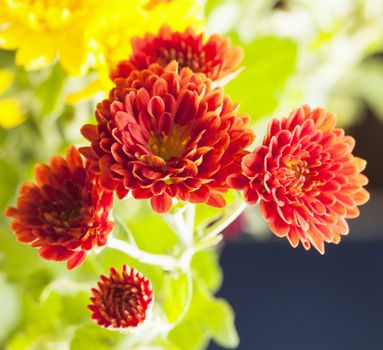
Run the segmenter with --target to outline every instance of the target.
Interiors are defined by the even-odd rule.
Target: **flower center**
[[[129,318],[134,317],[141,321],[145,318],[145,314],[142,310],[139,305],[139,298],[141,292],[138,287],[132,284],[123,285],[119,284],[115,286],[111,286],[109,292],[104,300],[104,302],[109,312],[109,316],[113,318],[123,318],[127,317]]]
[[[171,62],[171,61],[176,60],[178,63],[179,70],[185,67],[189,68],[195,72],[200,72],[202,68],[205,64],[206,59],[205,54],[202,50],[199,57],[196,57],[191,47],[187,46],[182,50],[178,50],[175,48],[160,48],[160,51],[158,55],[158,62],[160,65],[165,66]]]
[[[57,201],[53,203],[47,204],[46,207],[42,210],[43,214],[43,218],[51,225],[59,228],[71,228],[77,226],[81,220],[81,204],[74,200],[70,202],[68,201]]]
[[[287,166],[276,169],[278,182],[280,183],[292,193],[297,194],[301,193],[306,182],[308,178],[309,171],[307,168],[307,161],[300,159],[290,159],[286,164]]]
[[[175,157],[182,157],[184,154],[186,146],[190,140],[190,136],[186,126],[174,125],[170,130],[168,134],[162,132],[159,134],[152,133],[149,139],[149,147],[154,154],[166,160]]]

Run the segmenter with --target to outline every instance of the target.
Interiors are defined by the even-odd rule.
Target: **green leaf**
[[[217,7],[223,3],[223,0],[207,0],[205,4],[205,9],[206,17],[208,17],[211,12]]]
[[[53,277],[52,273],[48,269],[44,268],[38,268],[38,269],[30,273],[26,279],[23,287],[27,294],[31,295],[33,299],[37,301],[40,297],[42,292],[47,285],[52,281]]]
[[[200,284],[195,286],[194,294],[190,310],[187,316],[187,320],[193,320],[207,331],[219,345],[229,348],[233,348],[237,347],[239,340],[235,327],[234,320],[234,315],[229,305],[222,299],[217,299],[210,295],[206,288]]]
[[[218,253],[214,250],[204,250],[195,254],[192,260],[191,266],[193,270],[197,275],[200,281],[206,284],[207,288],[212,292],[216,292],[220,287],[222,283],[222,271],[219,264],[219,260]]]
[[[13,282],[23,284],[31,273],[42,266],[42,259],[38,257],[38,253],[37,250],[32,248],[28,245],[17,242],[14,234],[8,229],[10,228],[0,227],[1,232],[0,257],[0,269],[7,274],[8,279]]]
[[[192,302],[183,322],[178,325],[170,332],[169,337],[171,341],[182,349],[189,349],[194,350],[203,349],[207,340],[211,337],[220,345],[229,348],[236,348],[239,342],[239,338],[236,331],[234,321],[234,315],[229,305],[222,299],[215,299],[209,292],[205,285],[197,279],[194,281]],[[189,338],[182,333],[189,329],[193,333],[193,337]]]
[[[37,337],[46,334],[54,334],[60,330],[59,323],[62,310],[61,296],[55,292],[51,292],[47,298],[41,301],[36,302],[32,297],[26,296],[24,305],[26,330],[29,334],[33,334]]]
[[[234,349],[238,347],[239,343],[239,339],[234,323],[234,314],[232,309],[226,301],[222,299],[217,299],[208,305],[206,311],[210,316],[210,331],[212,335],[214,340],[217,344],[225,347]]]
[[[41,116],[46,116],[58,110],[62,111],[63,105],[62,100],[62,96],[65,82],[67,77],[65,72],[58,63],[53,66],[50,74],[47,79],[42,82],[36,91],[36,96],[40,103],[40,110]]]
[[[0,345],[4,339],[5,339],[15,326],[19,320],[20,316],[20,306],[19,293],[16,287],[8,282],[6,280],[3,275],[0,274],[0,326]]]
[[[165,280],[163,294],[165,297],[163,301],[163,309],[168,319],[168,322],[171,323],[175,322],[181,315],[187,303],[188,295],[188,276],[184,273],[177,274],[168,274]]]
[[[6,50],[0,50],[0,69],[2,69],[10,67],[14,64],[15,53],[14,51]]]
[[[116,213],[117,218],[121,218],[130,230],[139,248],[150,253],[162,254],[166,254],[173,250],[177,242],[177,238],[175,234],[159,215],[154,212],[148,201],[124,200],[115,203],[114,213]]]
[[[0,158],[0,182],[1,186],[0,195],[0,211],[3,212],[6,206],[13,197],[15,193],[19,180],[19,173],[17,167],[13,164],[6,160]]]
[[[87,325],[79,328],[78,329],[72,339],[70,345],[70,350],[82,350],[86,349],[103,350],[108,350],[113,349],[120,343],[121,339],[121,334],[117,332],[113,332],[102,328],[95,325]]]
[[[240,111],[244,112],[250,115],[253,121],[272,113],[278,105],[278,97],[289,77],[294,71],[296,67],[297,47],[292,40],[270,36],[268,37],[258,38],[251,43],[243,46],[245,52],[245,56],[243,64],[244,70],[225,87],[225,91],[234,101],[240,103]]]
[[[196,322],[190,321],[185,321],[172,330],[169,335],[169,340],[178,347],[183,350],[201,350],[206,349],[209,339],[208,332]]]
[[[63,307],[61,317],[61,321],[69,326],[84,324],[90,322],[90,316],[91,314],[87,307],[90,302],[90,292],[80,291],[72,295],[62,295],[62,303]]]

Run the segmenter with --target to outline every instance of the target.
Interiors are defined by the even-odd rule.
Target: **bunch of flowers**
[[[342,236],[348,233],[347,219],[359,216],[358,206],[368,201],[366,177],[361,174],[366,162],[353,155],[354,140],[335,126],[336,117],[320,108],[312,109],[306,105],[298,108],[285,118],[272,120],[261,145],[254,147],[255,135],[251,129],[248,116],[238,112],[238,105],[226,95],[222,82],[234,76],[242,57],[242,50],[218,35],[207,37],[189,28],[184,31],[175,31],[164,25],[157,33],[133,39],[131,55],[113,67],[110,73],[113,86],[107,98],[98,104],[95,113],[97,123],[84,125],[80,131],[90,144],[81,148],[70,147],[65,159],[55,155],[48,165],[38,164],[35,170],[36,182],[23,185],[15,208],[9,208],[5,214],[13,218],[12,227],[18,240],[38,248],[42,258],[67,262],[69,269],[79,266],[84,259],[98,247],[116,247],[144,263],[162,266],[167,270],[188,270],[194,251],[193,220],[183,220],[185,212],[194,210],[196,203],[225,209],[225,193],[234,189],[243,192],[244,201],[250,205],[259,204],[262,215],[275,235],[287,238],[295,248],[300,241],[307,250],[312,246],[324,254],[324,243],[339,243]],[[98,287],[93,289],[90,308],[94,320],[101,326],[113,329],[134,327],[148,321],[155,297],[149,280],[135,269],[124,266],[121,274],[112,267],[109,277],[101,276]],[[119,199],[150,200],[151,207],[173,226],[186,248],[180,259],[143,252],[110,236],[114,225],[111,218],[114,194]],[[29,23],[34,26],[45,26],[56,13],[44,12],[45,20]],[[84,26],[78,2],[69,2],[75,10],[73,17]],[[246,206],[242,206],[214,234],[219,234]],[[60,24],[70,25],[72,17],[63,15]],[[146,9],[158,6],[157,2],[145,3]],[[35,11],[42,10],[36,5]]]

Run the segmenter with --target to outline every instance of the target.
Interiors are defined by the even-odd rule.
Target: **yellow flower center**
[[[287,167],[282,167],[277,169],[276,171],[278,182],[282,184],[286,188],[288,188],[290,192],[297,194],[302,192],[304,186],[309,175],[309,171],[307,168],[307,162],[303,160],[299,159],[291,159],[286,163]]]
[[[171,129],[169,133],[161,132],[161,134],[156,134],[152,133],[149,139],[149,147],[155,155],[167,160],[173,157],[182,157],[184,154],[186,146],[190,139],[190,135],[188,133],[187,127],[185,126],[174,125]]]

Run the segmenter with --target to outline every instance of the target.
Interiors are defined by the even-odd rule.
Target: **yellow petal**
[[[56,54],[57,40],[54,34],[38,33],[32,33],[19,49],[16,55],[16,64],[23,66],[27,70],[38,70],[44,68],[50,64],[54,59]]]
[[[171,2],[165,1],[158,2],[155,6],[151,8],[149,12],[148,31],[157,32],[160,27],[164,24],[169,24],[173,30],[183,30],[192,25],[194,29],[198,31],[202,29],[204,25],[203,14],[203,10],[200,1],[192,0],[176,0]]]
[[[15,100],[7,99],[8,100],[4,99],[0,101],[0,126],[4,128],[12,128],[20,124],[25,120],[25,116],[23,112],[21,110],[18,104]]]
[[[60,62],[62,66],[70,75],[74,76],[85,75],[87,68],[87,48],[83,36],[80,31],[77,31],[75,27],[70,29],[67,29],[60,34],[59,57]]]
[[[0,70],[0,94],[1,94],[7,90],[12,84],[14,80],[14,75],[11,71],[7,70],[3,69],[5,70]]]
[[[68,95],[66,98],[66,103],[70,104],[74,104],[84,100],[88,99],[97,93],[104,93],[105,97],[110,90],[111,90],[114,85],[109,78],[106,72],[100,72],[100,77],[94,80],[81,90]]]
[[[20,28],[16,26],[9,26],[11,27],[1,30],[0,31],[0,48],[5,49],[12,49],[10,50],[16,49],[21,46],[24,41],[25,41],[25,37],[27,34],[24,29]]]

